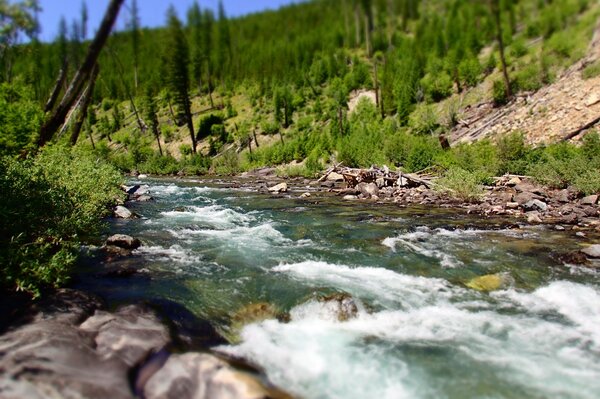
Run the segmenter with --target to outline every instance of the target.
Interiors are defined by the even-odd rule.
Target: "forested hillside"
[[[137,1],[130,0],[128,10],[120,16],[128,21],[126,30],[112,34],[97,63],[99,71],[85,120],[78,124],[74,115],[54,139],[68,140],[94,149],[122,169],[156,173],[233,173],[254,167],[302,162],[301,166],[282,167],[282,174],[314,174],[333,159],[352,167],[388,163],[414,172],[430,166],[475,168],[464,152],[477,152],[487,176],[508,171],[498,156],[497,137],[474,146],[493,146],[493,151],[458,147],[448,154],[438,143],[438,136],[446,134],[460,122],[464,108],[490,100],[498,108],[524,93],[531,93],[556,80],[566,68],[585,55],[600,13],[600,5],[592,0],[541,1],[537,0],[451,0],[435,1],[401,0],[315,0],[230,20],[221,4],[217,12],[195,5],[183,16],[170,9],[162,29],[140,29]],[[4,113],[17,109],[23,118],[2,132],[2,152],[13,153],[35,141],[36,126],[43,118],[42,109],[62,68],[71,76],[88,46],[84,12],[80,21],[61,22],[61,33],[54,43],[38,43],[33,32],[31,43],[7,48],[2,64]],[[590,79],[596,79],[600,65],[596,59],[583,72]],[[525,144],[517,131],[509,140]],[[526,173],[526,165],[510,171]]]

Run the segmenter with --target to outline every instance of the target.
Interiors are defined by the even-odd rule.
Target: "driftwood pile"
[[[429,188],[433,186],[430,178],[418,176],[414,174],[390,171],[386,165],[381,168],[373,166],[369,169],[361,169],[344,167],[340,164],[337,164],[327,170],[319,180],[319,182],[327,180],[336,180],[341,177],[346,182],[347,188],[354,188],[363,183],[375,183],[380,189],[386,187],[412,188],[422,186]]]

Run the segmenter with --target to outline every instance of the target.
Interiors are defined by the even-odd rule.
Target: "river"
[[[148,179],[138,183],[149,184],[155,202],[134,204],[142,219],[111,221],[111,233],[126,233],[141,239],[144,245],[128,260],[144,270],[142,277],[96,281],[89,286],[113,303],[135,302],[148,298],[164,298],[182,304],[202,319],[208,320],[236,343],[217,349],[259,365],[273,383],[302,398],[596,398],[600,396],[600,273],[582,268],[564,266],[554,258],[557,253],[577,249],[581,240],[572,233],[540,227],[516,227],[505,220],[485,220],[446,210],[345,202],[317,192],[307,199],[298,199],[304,188],[280,197],[257,193],[252,187],[231,188],[232,182]],[[232,325],[243,308],[261,302],[289,317],[271,317],[236,330]],[[506,285],[501,289],[490,293],[475,291],[465,285],[471,278],[498,273]],[[321,299],[335,292],[352,296],[356,315],[342,321],[332,303]]]

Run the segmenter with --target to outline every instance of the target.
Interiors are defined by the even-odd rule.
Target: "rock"
[[[379,178],[377,178],[375,184],[376,182],[377,187],[380,189],[386,186],[386,182],[385,178],[381,177]]]
[[[564,227],[560,225],[557,225],[553,228],[557,231],[565,231],[565,227]]]
[[[150,202],[154,201],[154,198],[148,195],[142,195],[138,197],[135,200],[139,202]]]
[[[268,191],[274,193],[284,193],[288,191],[288,188],[287,183],[283,182],[281,183],[276,185],[272,187],[268,188]]]
[[[583,232],[579,231],[578,233],[577,231],[575,235],[580,238],[585,238],[586,236],[587,235]]]
[[[594,259],[600,258],[600,244],[594,244],[581,250],[582,253],[591,258],[596,258]]]
[[[329,181],[340,182],[344,180],[344,179],[343,175],[340,174],[335,172],[331,172],[327,177],[326,181],[327,180]]]
[[[372,196],[378,196],[379,194],[379,189],[375,183],[359,183],[356,188],[367,198],[369,198]]]
[[[34,307],[38,311],[28,323],[14,329],[0,337],[0,398],[103,398],[128,399],[133,398],[129,384],[128,375],[129,367],[118,358],[106,358],[96,353],[93,334],[78,329],[78,323],[101,305],[98,300],[87,295],[73,290],[61,290],[51,299],[46,299]]]
[[[303,193],[300,197],[301,198],[307,198],[311,197],[311,194],[307,192]]]
[[[591,196],[587,196],[581,199],[580,203],[583,205],[595,205],[598,201],[598,195],[589,195]]]
[[[210,354],[192,353],[170,356],[164,366],[149,379],[144,388],[143,397],[147,399],[166,399],[179,398],[202,399],[243,399],[290,398],[285,394],[265,387],[258,379],[247,373],[236,370],[224,361]]]
[[[358,197],[355,195],[345,195],[343,198],[343,200],[358,200]]]
[[[134,218],[134,215],[130,210],[123,206],[117,206],[114,211],[114,216],[117,218],[126,219],[130,219]]]
[[[319,302],[324,303],[333,307],[332,311],[336,314],[337,319],[340,321],[346,321],[358,317],[358,307],[356,302],[353,297],[349,294],[345,293],[335,293],[330,295],[324,296],[317,298]]]
[[[588,265],[589,262],[585,254],[579,251],[571,252],[558,255],[557,259],[564,264],[577,265]]]
[[[523,204],[523,208],[526,210],[531,211],[538,210],[544,212],[548,209],[548,208],[547,204],[542,201],[535,199],[532,200],[527,202],[528,203]]]
[[[533,200],[533,194],[528,192],[522,192],[517,194],[513,197],[513,201],[519,204],[519,205],[523,205]]]
[[[519,203],[515,202],[507,202],[505,206],[508,209],[517,209],[519,207]]]
[[[94,336],[94,351],[104,360],[118,359],[129,367],[133,367],[147,357],[149,353],[157,351],[166,346],[170,342],[169,332],[153,312],[146,308],[138,305],[131,305],[119,309],[115,314],[99,310],[79,327],[80,331],[88,332]]]
[[[512,177],[506,184],[506,186],[513,187],[514,187],[522,183],[522,180],[518,177]]]
[[[106,254],[107,258],[107,261],[110,262],[115,260],[119,258],[131,256],[132,252],[131,250],[111,245],[106,245],[101,248],[101,250]]]
[[[401,176],[400,176],[397,181],[397,186],[401,187],[405,187],[409,185],[410,184],[408,180],[405,177]]]
[[[231,320],[230,331],[227,337],[231,342],[235,342],[239,341],[239,334],[246,325],[270,319],[285,318],[286,316],[281,313],[275,306],[265,302],[261,302],[259,303],[254,303],[246,305],[239,309],[232,315]]]
[[[139,248],[141,244],[140,240],[124,234],[116,234],[109,237],[106,241],[106,246],[115,246],[121,248],[132,250]]]
[[[493,274],[491,275],[486,275],[474,278],[467,282],[465,285],[470,288],[479,291],[488,292],[498,290],[504,288],[513,283],[512,277],[506,274]]]
[[[542,218],[541,220],[539,212],[535,211],[531,212],[529,212],[526,214],[528,223],[542,223]]]
[[[566,203],[570,202],[570,194],[568,190],[564,189],[562,190],[561,190],[555,194],[555,199],[560,202],[562,203]]]
[[[585,101],[585,105],[588,107],[590,107],[600,102],[600,95],[596,94],[598,93],[592,93]]]
[[[140,179],[144,179],[148,178],[148,175],[144,174],[139,174],[137,177]]]

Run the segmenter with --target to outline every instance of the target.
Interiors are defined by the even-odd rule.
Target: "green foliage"
[[[212,160],[211,170],[218,175],[235,175],[241,171],[239,159],[238,154],[233,150],[229,150],[224,152],[219,156]]]
[[[583,79],[591,79],[600,76],[600,60],[598,60],[586,66],[584,70],[582,71],[582,75]]]
[[[479,184],[477,175],[459,167],[452,167],[446,171],[443,177],[436,181],[436,188],[437,190],[461,201],[477,201],[483,196],[483,187]]]
[[[79,242],[86,237],[96,234],[102,226],[100,219],[110,212],[109,205],[122,196],[119,186],[123,179],[117,171],[91,154],[78,150],[70,150],[60,147],[45,148],[36,158],[20,162],[6,157],[0,159],[0,215],[3,221],[0,228],[0,285],[6,288],[23,290],[38,296],[43,287],[63,285],[67,281],[70,269],[76,257]]]
[[[30,88],[17,82],[13,82],[13,84],[4,83],[0,84],[0,156],[3,155],[15,154],[24,149],[29,148],[35,139],[35,132],[38,132],[42,122],[43,114],[38,105],[33,99],[33,93]]]
[[[437,129],[440,125],[438,116],[436,110],[435,105],[428,105],[423,103],[418,105],[414,111],[410,116],[409,121],[409,125],[412,129],[415,134],[433,134]]]
[[[508,97],[504,81],[500,80],[495,80],[493,83],[492,93],[494,104],[497,106],[505,105],[508,101]]]
[[[433,102],[438,102],[446,98],[452,94],[453,90],[453,82],[451,77],[445,71],[440,71],[433,73],[429,73],[421,80],[421,84],[425,93],[427,100]]]

